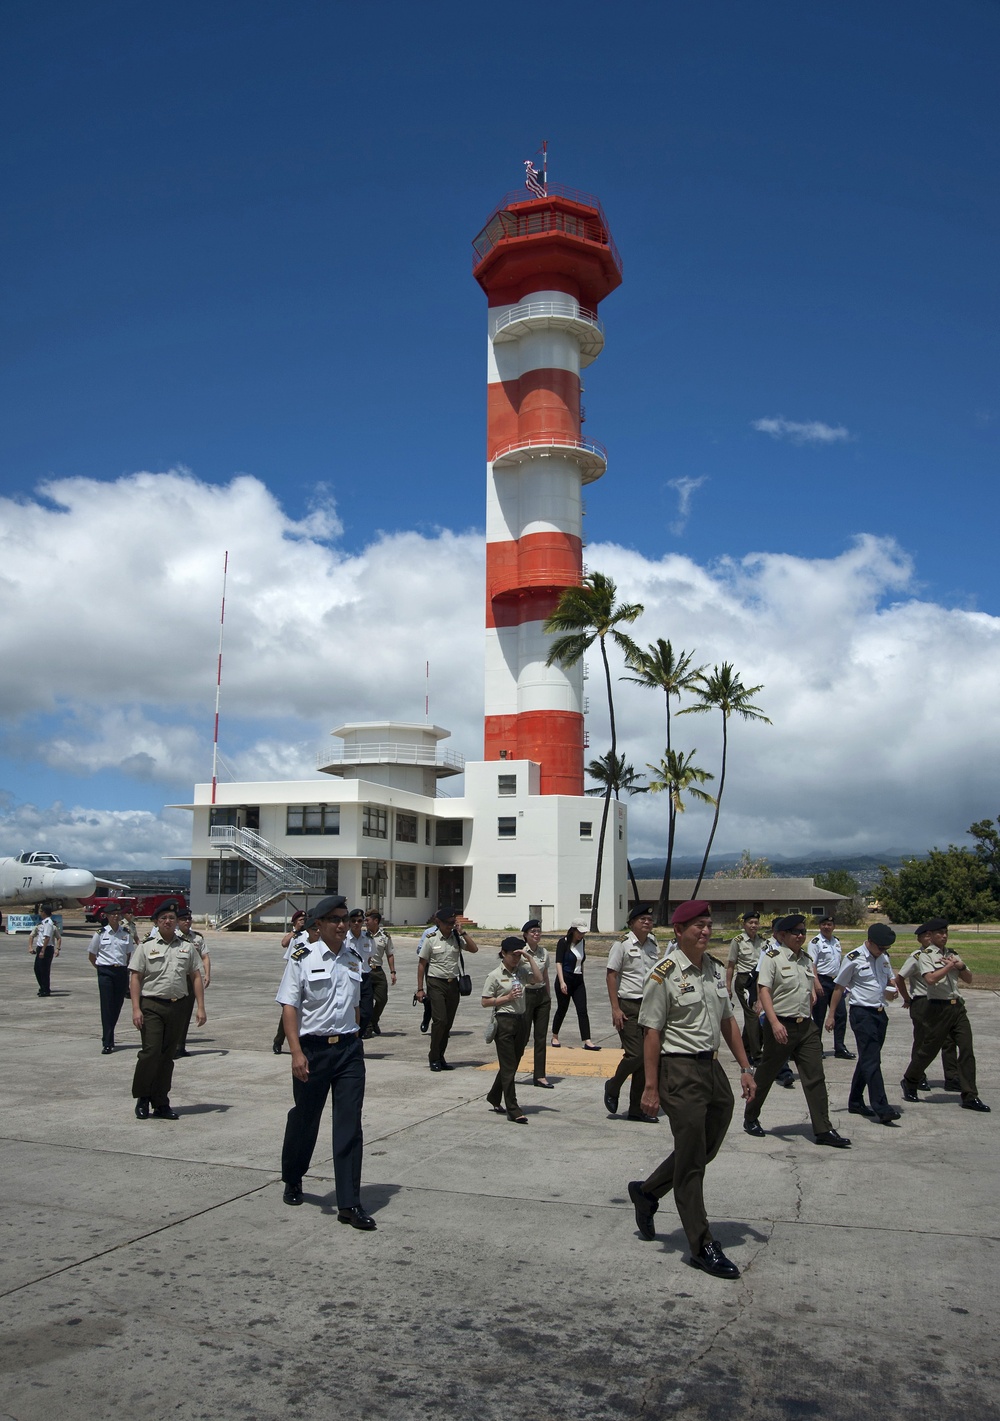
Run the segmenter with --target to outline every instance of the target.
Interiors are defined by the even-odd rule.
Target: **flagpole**
[[[547,188],[547,140],[543,140],[542,150],[543,154],[543,186]]]

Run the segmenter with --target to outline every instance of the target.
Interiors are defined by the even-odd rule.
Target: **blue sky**
[[[609,474],[587,493],[589,539],[656,560],[679,555],[710,569],[751,554],[842,560],[865,534],[909,561],[906,595],[948,612],[997,613],[994,494],[1000,444],[997,71],[1000,7],[992,3],[741,3],[519,4],[487,11],[452,3],[55,3],[36,0],[4,6],[0,94],[9,141],[2,165],[5,304],[0,493],[37,506],[53,550],[72,523],[38,492],[46,480],[99,481],[186,468],[200,485],[226,486],[238,473],[258,479],[290,521],[327,516],[318,541],[343,557],[405,533],[477,535],[484,519],[484,298],[471,277],[471,239],[544,136],[550,141],[552,177],[600,195],[624,260],[625,284],[603,304],[607,350],[587,376],[587,433],[609,447]],[[81,711],[65,683],[57,698],[9,702],[0,783],[19,802],[156,809],[187,784],[188,759],[144,779],[133,756],[55,760],[45,744]],[[198,682],[176,701],[135,684],[124,698],[150,721],[186,720],[196,739],[211,680],[214,607],[205,591],[205,638],[165,626],[160,654],[197,664]],[[96,531],[95,560],[147,532],[126,498]],[[946,834],[997,807],[976,802],[920,829]],[[268,727],[238,703],[243,747]],[[482,715],[478,683],[454,720]],[[889,582],[872,593],[875,612],[901,594]],[[372,714],[407,712],[379,704],[377,681],[365,694]],[[58,681],[62,643],[42,637]],[[96,692],[85,697],[93,721],[108,709]],[[56,590],[74,606],[82,589],[55,580]],[[149,559],[171,557],[154,530]],[[7,658],[40,650],[12,642]],[[275,706],[268,734],[288,723]]]

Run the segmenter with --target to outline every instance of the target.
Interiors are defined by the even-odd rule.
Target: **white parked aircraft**
[[[95,893],[98,882],[109,883],[86,870],[67,866],[56,854],[41,851],[25,852],[14,858],[8,857],[0,858],[0,903],[7,905],[36,904],[47,903],[55,906],[89,897]]]

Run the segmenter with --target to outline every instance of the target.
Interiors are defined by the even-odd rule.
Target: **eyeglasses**
[[[348,922],[348,915],[344,914],[329,914],[319,921],[327,922],[344,923]]]
[[[807,931],[804,927],[803,929],[789,930],[789,935],[796,936],[806,936]]]

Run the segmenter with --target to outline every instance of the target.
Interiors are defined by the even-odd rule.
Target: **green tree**
[[[698,702],[681,710],[679,714],[701,713],[717,709],[722,713],[723,731],[721,769],[712,825],[700,871],[691,898],[696,898],[705,873],[718,824],[727,768],[728,740],[728,722],[735,715],[746,721],[758,721],[771,724],[770,720],[752,701],[752,697],[763,689],[762,684],[746,688],[730,662],[714,667],[711,675],[699,674],[697,688]]]
[[[605,676],[611,732],[610,756],[617,756],[617,736],[611,675],[607,652],[607,640],[612,640],[628,659],[637,651],[635,644],[621,628],[636,621],[644,610],[641,604],[617,604],[617,587],[611,578],[600,572],[588,573],[582,585],[565,588],[555,609],[545,622],[542,630],[557,637],[550,648],[546,664],[550,666],[556,663],[569,667],[580,661],[596,639],[599,644]],[[597,932],[599,902],[607,824],[613,789],[609,782],[605,789],[589,930]]]
[[[988,818],[972,824],[967,832],[975,841],[973,852],[987,869],[994,890],[1000,898],[1000,832],[997,827],[1000,821],[999,817],[996,824]]]
[[[633,795],[648,792],[648,787],[642,783],[634,767],[626,761],[624,756],[614,755],[610,753],[593,760],[586,766],[585,773],[596,782],[596,787],[585,790],[588,795],[604,794],[610,782],[615,801],[619,800],[623,792]],[[626,865],[635,901],[639,900],[639,891],[630,860],[626,857]]]
[[[628,666],[635,674],[621,678],[648,689],[662,691],[665,701],[665,746],[668,764],[672,751],[671,698],[679,698],[684,691],[692,689],[704,668],[692,666],[693,654],[682,651],[675,654],[670,640],[659,638],[645,649],[628,658]],[[667,921],[669,904],[671,869],[676,828],[677,812],[672,795],[668,798],[668,827],[666,863],[654,919],[659,926]]]
[[[881,908],[892,921],[897,923],[920,922],[932,916],[942,916],[950,922],[979,922],[996,920],[1000,904],[993,888],[988,867],[977,854],[951,844],[945,852],[936,848],[924,859],[913,858],[905,860],[896,874],[883,865],[874,891]]]
[[[818,888],[848,897],[856,896],[860,891],[860,886],[857,880],[845,869],[834,869],[815,875],[814,880],[815,884]]]
[[[648,768],[656,778],[650,781],[649,792],[668,794],[669,825],[667,854],[664,881],[669,891],[677,816],[685,811],[684,795],[689,795],[700,802],[714,804],[714,797],[698,787],[715,778],[712,774],[694,765],[693,760],[696,750],[686,753],[669,750],[657,765],[648,764]],[[669,908],[669,897],[666,904],[660,903],[657,908],[665,922]]]
[[[744,849],[738,863],[731,868],[717,871],[714,875],[715,879],[767,878],[775,876],[768,859],[764,857],[753,858],[748,850]]]

